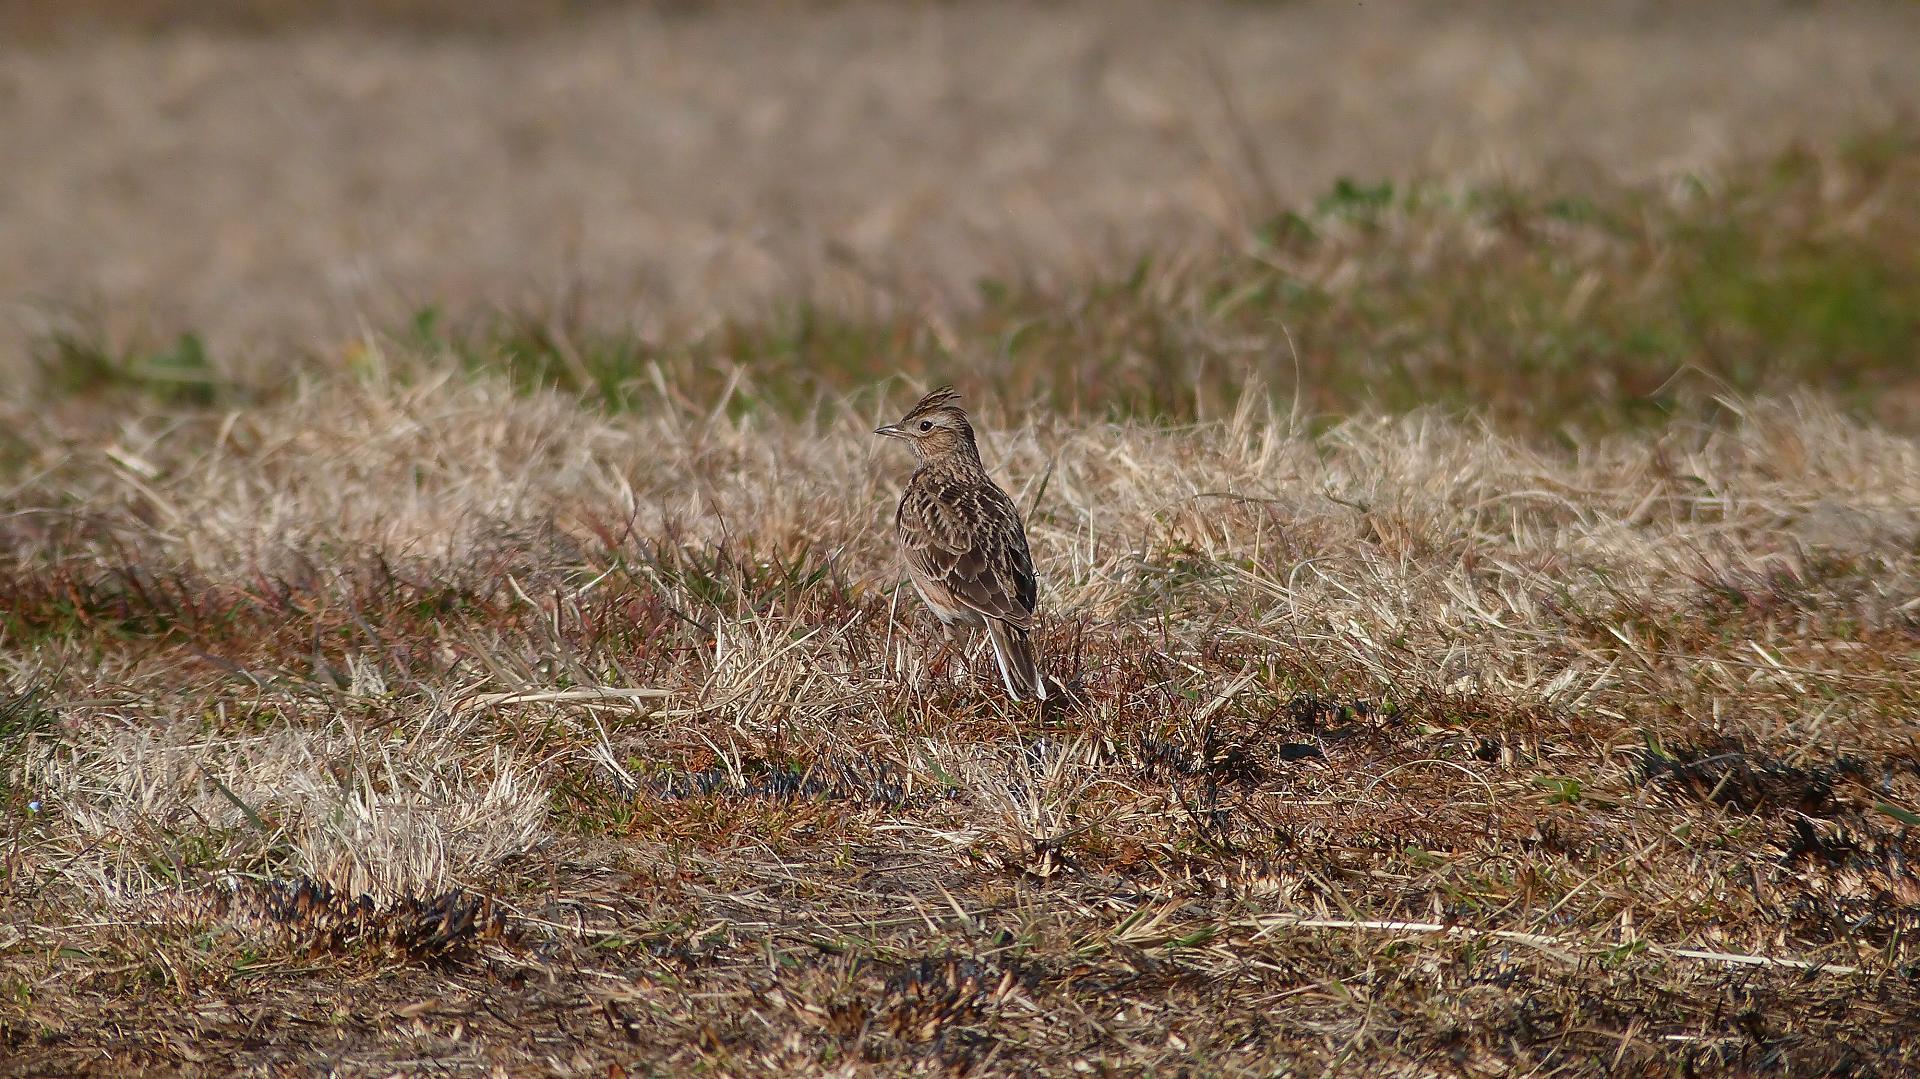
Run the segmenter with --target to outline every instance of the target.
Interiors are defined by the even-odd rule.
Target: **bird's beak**
[[[875,429],[874,434],[885,437],[905,439],[907,436],[906,432],[897,425],[890,424]]]

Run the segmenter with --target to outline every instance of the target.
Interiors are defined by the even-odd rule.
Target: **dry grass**
[[[87,0],[58,17],[0,0],[0,304],[0,885],[0,1073],[659,1074],[1907,1074],[1920,1069],[1910,1018],[1920,1009],[1920,196],[1911,5],[1524,7],[845,5],[462,5],[455,34],[445,0],[219,1]],[[994,469],[1029,513],[1049,667],[1076,699],[1043,712],[1006,703],[984,658],[946,657],[901,581],[884,525],[908,463],[867,434],[926,380],[969,391]]]
[[[983,402],[994,466],[1030,511],[1052,669],[1080,684],[1081,704],[1044,715],[1005,704],[979,666],[941,665],[898,582],[880,523],[904,464],[871,443],[877,400],[833,404],[804,421],[665,394],[618,418],[486,379],[393,383],[376,345],[365,379],[321,384],[248,412],[107,417],[10,406],[4,419],[31,453],[5,490],[6,859],[0,1028],[17,1071],[338,1063],[355,1074],[440,1067],[462,1072],[970,1070],[1272,1071],[1904,1070],[1916,1064],[1904,1027],[1916,1004],[1915,707],[1920,678],[1920,443],[1849,420],[1813,399],[1731,403],[1733,420],[1550,451],[1428,415],[1344,421],[1317,435],[1263,406],[1187,427],[1040,422],[1009,431],[1005,403]]]

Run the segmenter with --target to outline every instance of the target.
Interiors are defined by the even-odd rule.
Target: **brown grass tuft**
[[[13,480],[5,566],[5,877],[4,1029],[14,1051],[53,1068],[79,1066],[89,1014],[178,1008],[222,994],[288,994],[369,1070],[428,1052],[525,1062],[516,1030],[564,1029],[587,1063],[766,1073],[858,1066],[1059,1070],[1086,1056],[1130,1069],[1406,1068],[1450,1058],[1462,1069],[1903,1066],[1911,1051],[1892,1017],[1913,1007],[1916,662],[1920,446],[1807,399],[1737,402],[1728,421],[1549,449],[1427,414],[1351,419],[1314,434],[1251,402],[1223,421],[1180,427],[1039,420],[1015,431],[985,419],[991,464],[1029,511],[1050,665],[1081,687],[1078,707],[1041,713],[1007,705],[979,662],[943,661],[899,583],[882,523],[903,463],[879,455],[853,405],[798,419],[660,400],[618,418],[488,380],[326,385],[245,413],[85,434],[16,415],[39,465]],[[150,914],[234,879],[252,912],[323,911],[330,927],[267,937],[146,928]],[[184,1061],[154,1026],[128,1061]],[[412,1049],[365,1010],[419,1018]],[[194,1028],[208,1046],[239,1036],[212,1021]],[[369,966],[384,988],[343,996]]]

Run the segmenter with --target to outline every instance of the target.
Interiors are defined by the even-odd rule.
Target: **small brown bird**
[[[943,387],[930,392],[897,423],[878,428],[874,433],[907,441],[920,463],[907,485],[896,513],[895,531],[906,557],[909,575],[919,595],[950,633],[957,629],[965,635],[982,626],[987,630],[1004,684],[1013,699],[1047,700],[1048,690],[1032,637],[1038,585],[1018,508],[987,474],[978,453],[974,432],[953,388]]]

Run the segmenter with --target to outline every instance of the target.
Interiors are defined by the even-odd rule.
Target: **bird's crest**
[[[906,414],[909,418],[944,409],[961,410],[959,404],[962,396],[950,386],[941,386],[928,393]]]

